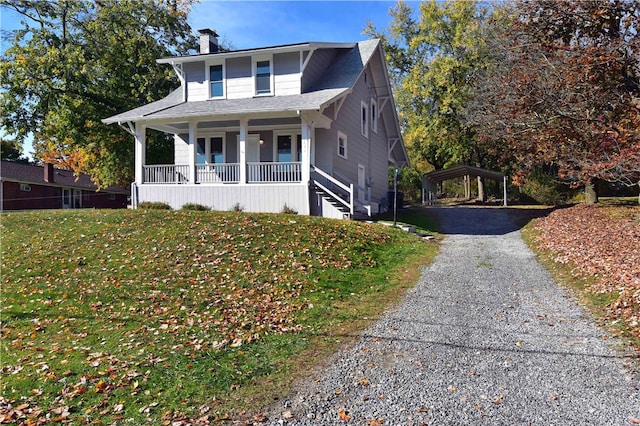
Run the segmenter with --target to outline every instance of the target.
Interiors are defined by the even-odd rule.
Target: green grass
[[[429,214],[429,210],[430,209],[418,206],[412,206],[396,210],[396,224],[401,225],[414,227],[418,233],[431,233],[439,229],[437,222],[433,216]],[[382,214],[374,216],[374,220],[384,223],[392,224],[394,220],[393,211],[389,211]]]
[[[37,419],[49,418],[76,423],[110,424],[120,422],[159,424],[183,418],[227,418],[264,406],[288,391],[294,378],[322,361],[323,357],[363,327],[418,280],[420,266],[431,261],[438,247],[398,230],[379,225],[287,215],[252,214],[235,212],[128,210],[113,211],[87,210],[13,213],[1,215],[2,254],[0,415]]]

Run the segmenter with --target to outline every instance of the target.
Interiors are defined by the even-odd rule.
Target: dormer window
[[[224,97],[224,68],[222,64],[212,65],[209,68],[210,95],[211,98],[220,98]]]
[[[268,95],[272,94],[273,86],[272,59],[261,58],[255,61],[254,71],[255,73],[255,95]]]

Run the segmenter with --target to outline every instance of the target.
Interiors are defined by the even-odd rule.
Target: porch
[[[302,162],[246,162],[245,173],[241,173],[241,163],[195,164],[195,173],[192,173],[192,166],[187,164],[161,165],[143,165],[143,179],[142,184],[259,184],[267,184],[284,183],[289,184],[302,182]]]

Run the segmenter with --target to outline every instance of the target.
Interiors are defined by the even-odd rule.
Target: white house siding
[[[300,82],[300,56],[299,52],[290,52],[292,53],[275,54],[273,58],[274,86],[274,92],[276,96],[300,94],[301,85]]]
[[[372,153],[372,163],[370,172],[372,181],[372,186],[371,195],[372,201],[377,202],[387,197],[388,187],[388,169],[389,165],[388,158],[388,144],[386,130],[383,122],[380,118],[378,121],[378,133],[370,132]]]
[[[251,57],[242,57],[238,58],[229,58],[226,62],[226,82],[227,98],[230,99],[249,98],[254,96],[254,92],[252,72],[252,66]]]
[[[208,91],[206,73],[204,62],[195,62],[191,63],[187,63],[183,64],[183,70],[186,74],[187,88],[187,97],[188,101],[199,101],[208,99],[209,94]]]
[[[270,185],[266,184],[250,185],[229,184],[225,185],[159,185],[146,184],[137,187],[138,200],[142,201],[161,202],[167,203],[174,209],[180,209],[185,203],[195,203],[207,206],[213,209],[222,211],[233,210],[237,204],[241,206],[245,212],[266,212],[277,213],[282,211],[285,204],[303,215],[309,215],[309,197],[308,186],[303,184],[289,185]]]
[[[184,165],[189,163],[189,151],[188,142],[189,138],[188,134],[174,135],[174,152],[175,164]]]

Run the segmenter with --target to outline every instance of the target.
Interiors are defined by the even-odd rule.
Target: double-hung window
[[[273,93],[273,84],[272,59],[263,59],[255,61],[255,95],[269,95]]]
[[[207,137],[209,138],[201,137],[197,138],[197,151],[196,164],[215,164],[224,163],[224,138],[220,136]]]
[[[338,156],[347,159],[347,138],[346,134],[342,133],[343,132],[338,131],[337,146],[337,152]]]
[[[209,68],[210,95],[211,98],[219,98],[224,97],[224,68],[222,64],[212,65]]]
[[[377,133],[378,121],[377,101],[376,100],[372,98],[371,101],[370,109],[371,113],[371,128],[374,133]]]
[[[361,101],[361,132],[362,136],[367,137],[368,137],[369,133],[368,134],[369,112],[369,108],[367,103],[363,101],[362,103]]]

